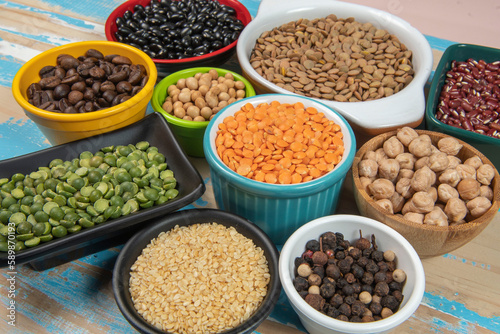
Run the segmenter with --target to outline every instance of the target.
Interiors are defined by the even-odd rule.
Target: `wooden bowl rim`
[[[493,194],[492,204],[489,210],[479,217],[473,220],[463,224],[448,226],[440,226],[414,223],[394,214],[390,214],[389,211],[374,203],[375,202],[361,186],[359,175],[358,164],[366,152],[373,147],[380,148],[382,143],[387,139],[397,134],[398,130],[391,131],[375,136],[364,144],[355,155],[352,167],[352,175],[356,190],[360,194],[364,201],[377,211],[390,219],[409,227],[431,231],[442,232],[463,232],[475,229],[484,224],[488,224],[498,212],[500,205],[500,175],[498,171],[488,158],[478,150],[469,144],[457,138],[446,134],[433,131],[414,129],[419,135],[426,134],[432,138],[433,136],[442,138],[449,137],[456,139],[459,143],[463,145],[461,151],[465,149],[470,151],[478,156],[482,160],[483,164],[490,164],[494,169],[495,175],[491,183]]]

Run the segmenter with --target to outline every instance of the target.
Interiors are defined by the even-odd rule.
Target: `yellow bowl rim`
[[[81,41],[67,44],[52,48],[43,52],[26,62],[18,71],[13,79],[12,88],[13,95],[16,100],[25,111],[33,114],[38,117],[59,122],[74,122],[89,121],[107,117],[120,113],[131,107],[151,94],[157,79],[157,69],[155,64],[147,54],[136,48],[123,43],[107,41]],[[49,54],[61,54],[66,52],[64,51],[76,47],[85,47],[98,49],[102,45],[115,47],[118,49],[124,49],[136,54],[143,58],[147,65],[149,79],[141,91],[128,100],[112,107],[93,112],[77,114],[67,114],[48,111],[38,108],[28,102],[24,97],[20,89],[20,82],[26,72],[36,65],[43,56]]]

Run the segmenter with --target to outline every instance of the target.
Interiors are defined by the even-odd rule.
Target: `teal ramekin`
[[[460,139],[472,145],[487,157],[494,165],[500,171],[500,155],[497,153],[500,146],[500,139],[495,138],[451,126],[443,123],[436,118],[436,114],[440,95],[446,79],[446,74],[451,68],[451,64],[453,60],[460,61],[466,61],[470,58],[477,60],[483,60],[488,63],[500,60],[500,49],[497,49],[483,46],[470,44],[453,44],[446,49],[441,58],[436,68],[429,90],[426,106],[425,117],[426,129],[447,134]]]
[[[216,204],[221,209],[245,217],[260,227],[273,241],[277,245],[282,245],[296,229],[311,220],[334,213],[341,195],[342,185],[354,159],[356,144],[354,133],[347,121],[337,112],[324,104],[312,99],[295,95],[279,94],[265,94],[243,99],[228,106],[221,110],[210,122],[205,133],[203,143],[204,153],[210,169],[211,180]],[[276,101],[283,103],[289,103],[302,102],[305,107],[314,107],[341,126],[345,150],[342,160],[332,171],[314,180],[297,184],[269,184],[253,180],[237,174],[224,164],[217,154],[215,140],[218,125],[228,116],[232,115],[244,105],[250,103],[255,106],[262,103]]]

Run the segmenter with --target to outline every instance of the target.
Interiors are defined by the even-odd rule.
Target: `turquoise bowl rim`
[[[342,115],[332,108],[311,98],[288,94],[263,94],[243,99],[232,104],[219,111],[209,124],[204,135],[203,146],[206,159],[209,165],[210,169],[216,169],[217,173],[242,190],[263,196],[269,196],[277,199],[282,198],[297,198],[319,193],[340,181],[344,180],[353,162],[356,151],[356,140],[352,128]],[[305,102],[319,107],[323,110],[332,112],[343,124],[341,124],[345,139],[347,135],[350,139],[350,149],[346,150],[341,163],[335,167],[332,171],[316,179],[306,182],[295,184],[270,184],[250,179],[238,174],[233,171],[221,161],[217,154],[212,148],[210,137],[210,133],[217,130],[215,127],[217,123],[216,119],[228,116],[224,115],[231,107],[235,112],[241,108],[238,106],[258,100],[265,100],[270,102],[274,100],[279,100],[281,97],[293,98],[297,102]]]
[[[500,60],[500,49],[493,48],[474,44],[458,43],[447,47],[440,59],[433,76],[429,90],[429,94],[427,99],[425,112],[426,128],[433,131],[441,131],[454,136],[465,141],[471,140],[475,143],[494,145],[500,145],[500,139],[495,138],[458,128],[443,123],[436,118],[436,111],[441,91],[444,84],[446,73],[451,67],[452,60],[464,61],[470,58],[476,58],[475,54],[484,58],[486,53],[489,58],[496,54],[495,60]],[[467,55],[465,59],[458,57],[457,52],[462,52]],[[486,61],[491,63],[491,60]]]

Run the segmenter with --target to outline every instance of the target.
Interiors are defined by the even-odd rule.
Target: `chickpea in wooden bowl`
[[[355,156],[352,169],[356,204],[362,215],[381,221],[398,231],[411,243],[421,258],[431,257],[441,255],[459,248],[473,239],[486,227],[497,213],[500,205],[500,176],[491,161],[475,148],[463,141],[442,133],[404,127],[399,129],[376,136],[362,146]]]

